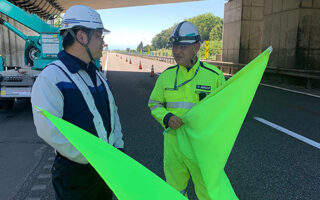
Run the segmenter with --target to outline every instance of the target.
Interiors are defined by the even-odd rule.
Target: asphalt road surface
[[[310,96],[264,86],[260,86],[243,125],[228,161],[225,170],[239,199],[266,200],[274,199],[281,200],[293,199],[306,200],[320,200],[320,149],[319,145],[320,141],[320,98],[316,96]],[[107,75],[111,85],[118,107],[123,130],[126,149],[127,154],[134,158],[162,178],[164,178],[162,167],[163,149],[162,127],[151,117],[147,104],[151,91],[157,77],[150,77],[150,71],[152,63],[158,74],[171,64],[134,57],[129,57],[113,54],[109,54],[108,59],[103,62],[104,67],[108,70]],[[28,100],[20,100],[15,103],[13,110],[0,110],[0,200],[29,200],[54,199],[50,170],[55,155],[53,149],[47,145],[37,136],[33,122],[30,104]],[[188,191],[190,199],[196,199],[191,182]],[[138,69],[141,60],[143,70]]]

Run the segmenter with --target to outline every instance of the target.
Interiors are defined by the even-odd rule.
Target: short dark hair
[[[62,45],[64,49],[66,49],[74,44],[75,40],[72,35],[68,32],[66,36],[63,37]],[[74,28],[72,29],[75,35],[77,35],[77,33],[80,29],[81,30],[88,34],[90,31],[90,29],[80,28]],[[67,30],[64,30],[60,32],[60,36],[61,35],[63,36]]]

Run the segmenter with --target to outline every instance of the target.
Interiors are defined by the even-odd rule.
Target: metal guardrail
[[[320,81],[320,71],[318,70],[313,70],[295,69],[281,68],[271,67],[267,67],[266,72],[266,73],[271,74],[275,74],[283,76],[289,76],[298,78],[302,78],[307,80],[307,84],[306,86],[307,88],[311,88],[312,86],[312,82],[316,81]]]
[[[302,78],[307,80],[307,88],[311,88],[311,83],[314,81],[320,81],[320,70],[310,70],[300,69],[280,68],[267,66],[265,73],[269,74],[273,74],[283,76],[289,76],[298,78]],[[236,73],[240,70],[245,66],[245,64],[226,62],[207,60],[201,60],[203,61],[216,66],[217,67],[224,73],[226,73],[230,75],[231,76]],[[135,54],[123,53],[123,54],[142,57],[145,58],[161,61],[168,62],[174,64],[175,62],[174,58],[172,57],[159,56],[145,55]]]
[[[230,75],[233,75],[243,67],[246,65],[242,64],[228,62],[226,62],[207,60],[200,60],[210,64],[214,65],[220,69],[221,71]],[[175,62],[174,58],[172,57],[161,56],[145,55],[137,54],[123,53],[121,54],[136,56],[155,60],[162,61],[174,64]]]
[[[134,56],[145,58],[156,60],[161,61],[172,63],[173,63],[174,65],[175,61],[173,57],[160,56],[146,55],[144,55],[138,54],[126,53],[122,53],[122,54]]]
[[[232,75],[236,73],[240,70],[246,65],[244,64],[235,63],[227,62],[218,61],[206,60],[201,60],[203,61],[213,65],[219,68],[223,73],[228,73],[226,74]]]
[[[267,67],[267,70],[265,70],[269,73],[281,74],[291,76],[301,77],[313,79],[320,80],[320,70],[311,70],[295,69],[281,68],[271,67]]]

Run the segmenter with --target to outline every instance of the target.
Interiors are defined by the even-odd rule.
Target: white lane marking
[[[38,179],[44,179],[51,178],[51,174],[40,174],[38,177]]]
[[[108,52],[106,56],[106,60],[103,70],[105,72],[103,72],[106,78],[107,74],[107,70],[108,58]]]
[[[45,190],[46,189],[46,185],[42,184],[40,185],[34,185],[31,189],[31,191],[40,190]]]
[[[53,166],[51,165],[46,165],[42,168],[45,169],[49,169]]]
[[[105,65],[104,68],[104,70],[107,71],[108,59],[109,57],[108,56],[109,54],[107,52]]]
[[[316,95],[308,93],[297,91],[293,90],[280,87],[266,84],[262,83],[259,84],[267,87],[270,87],[283,90],[295,93],[306,95],[318,98],[320,98],[320,96],[318,95]]]
[[[289,135],[297,139],[306,143],[319,149],[320,149],[320,143],[314,141],[310,139],[296,133],[280,126],[271,122],[268,121],[259,117],[252,117],[256,120],[271,127]]]
[[[48,161],[52,161],[56,158],[53,156],[51,157],[50,158],[49,156]]]

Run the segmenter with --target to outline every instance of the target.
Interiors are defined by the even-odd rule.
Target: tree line
[[[215,16],[211,13],[204,14],[198,15],[194,17],[185,19],[187,21],[191,22],[198,27],[199,32],[202,41],[209,40],[209,55],[221,54],[222,41],[223,19],[217,16]],[[163,49],[169,49],[170,45],[169,41],[170,35],[174,28],[178,24],[175,24],[167,29],[163,30],[152,38],[151,45],[144,46],[142,42],[139,43],[136,50],[138,53],[142,49],[143,52],[148,52],[148,47],[152,51]],[[201,57],[204,55],[204,46],[203,44],[199,52]]]
[[[206,13],[208,14],[203,14],[196,16],[192,18],[186,19],[186,21],[189,21],[199,28],[198,29],[202,40],[203,41],[207,40],[216,41],[221,41],[222,39],[222,33],[223,19],[214,15],[210,13]],[[153,38],[151,42],[152,44],[151,46],[153,50],[155,50],[165,48],[170,48],[169,40],[171,32],[172,32],[174,28],[177,24],[174,24],[173,26],[167,29],[162,31]]]

